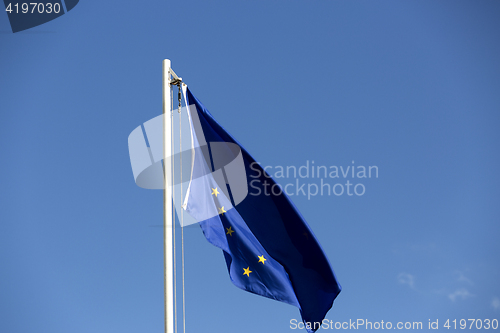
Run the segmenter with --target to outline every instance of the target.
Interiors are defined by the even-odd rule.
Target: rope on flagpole
[[[173,193],[172,198],[172,204],[174,208],[172,211],[172,229],[173,237],[173,266],[174,304],[174,331],[177,333],[177,302],[176,289],[177,291],[176,282],[177,278],[176,269],[176,240],[175,225],[176,227],[175,218],[175,193]],[[173,158],[171,163],[172,167],[172,189],[175,189],[174,185],[175,181],[175,158],[174,139],[173,110],[173,89],[171,84],[170,88],[171,92],[170,95],[171,99],[170,103],[171,107],[170,113],[171,119],[171,137],[172,135],[171,144],[171,149],[172,155],[168,158]]]
[[[181,210],[180,214],[181,222],[181,252],[182,274],[182,304],[183,310],[182,308],[183,318],[183,333],[187,332],[186,331],[185,316],[185,275],[184,262],[185,264],[184,255],[184,235],[183,212],[182,204],[183,200],[183,189],[182,182],[183,184],[182,171],[182,124],[181,103],[182,99],[181,90],[181,84],[179,81],[178,86],[178,106],[179,120],[180,152],[180,157],[179,155],[180,163],[180,190],[181,194],[180,198],[181,202]]]

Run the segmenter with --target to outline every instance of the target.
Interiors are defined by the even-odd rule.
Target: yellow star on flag
[[[231,225],[229,228],[226,228],[227,232],[225,233],[230,235],[228,236],[232,236],[232,233],[236,232],[233,230],[232,229]]]
[[[266,260],[268,260],[264,258],[264,255],[260,256],[258,256],[259,260],[258,262],[262,262],[264,265]]]
[[[216,198],[219,193],[217,188],[212,188],[212,193],[211,194],[216,196]]]
[[[242,268],[245,270],[244,271],[243,275],[247,275],[249,278],[249,276],[252,271],[249,270],[249,267],[245,269],[246,268]]]
[[[220,211],[218,213],[223,215],[226,211],[224,210],[224,206],[222,206],[222,208],[217,209]]]

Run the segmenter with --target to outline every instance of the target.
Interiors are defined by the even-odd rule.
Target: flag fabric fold
[[[276,183],[235,139],[221,127],[199,100],[195,98],[188,88],[183,87],[190,121],[193,147],[201,149],[194,149],[192,174],[196,176],[190,182],[183,207],[198,221],[207,240],[214,245],[222,249],[226,262],[231,281],[238,287],[244,290],[299,307],[304,323],[318,323],[322,321],[331,307],[341,288],[326,256],[309,226],[285,193],[267,190]],[[221,153],[231,158],[241,156],[244,179],[235,186],[231,180],[233,176],[219,164]],[[242,201],[234,199],[243,186],[252,185],[252,191],[246,195]],[[312,333],[318,328],[318,324],[313,325],[307,330]]]

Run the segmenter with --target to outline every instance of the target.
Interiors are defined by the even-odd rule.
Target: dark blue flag
[[[307,223],[284,192],[275,190],[270,191],[275,182],[234,138],[218,124],[201,102],[193,96],[187,87],[184,88],[191,128],[191,136],[193,144],[192,178],[187,191],[183,207],[199,222],[205,236],[209,242],[223,250],[231,281],[238,287],[244,290],[299,307],[303,322],[313,325],[308,331],[314,332],[327,313],[341,289],[327,258]],[[248,184],[251,184],[252,191],[248,192]]]

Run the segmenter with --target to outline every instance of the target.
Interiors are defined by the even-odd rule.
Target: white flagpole
[[[163,133],[164,151],[164,240],[164,280],[165,302],[165,333],[174,333],[174,319],[173,274],[173,239],[172,235],[174,224],[173,217],[172,194],[173,189],[172,170],[172,166],[173,158],[171,149],[172,145],[172,112],[170,83],[171,81],[171,61],[166,58],[163,62],[163,101],[164,129]]]

